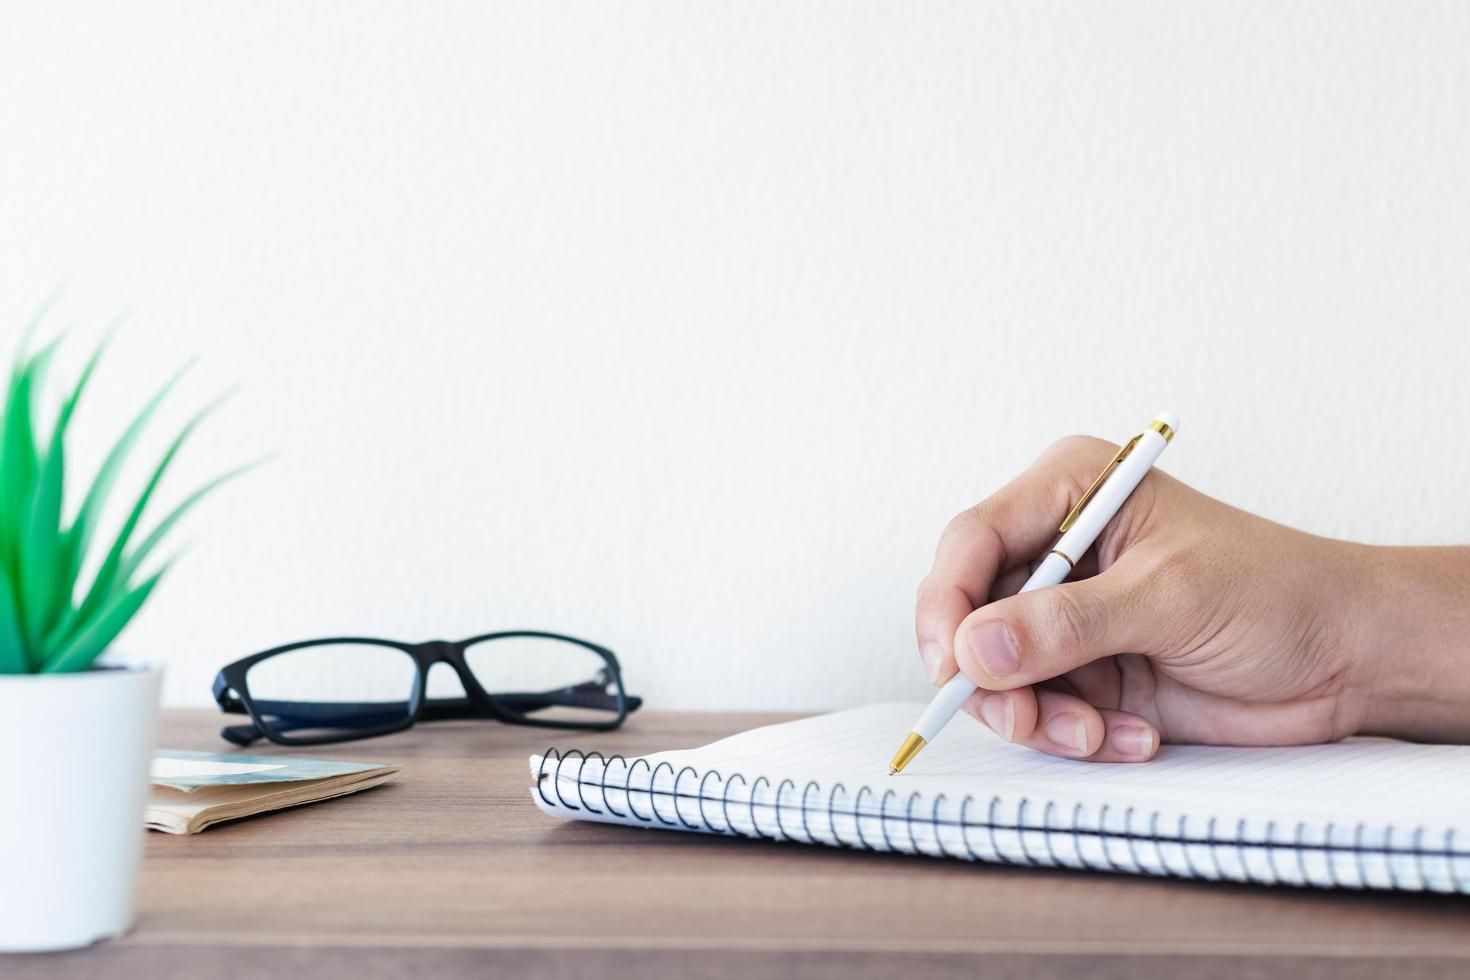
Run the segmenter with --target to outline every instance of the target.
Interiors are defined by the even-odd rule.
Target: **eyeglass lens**
[[[611,671],[600,653],[579,644],[553,638],[529,636],[509,636],[477,643],[465,648],[465,661],[476,680],[503,711],[519,717],[587,724],[602,724],[617,715],[619,687],[612,683]]]
[[[418,669],[413,656],[397,648],[368,644],[338,643],[300,648],[269,657],[252,665],[246,674],[246,684],[263,723],[277,734],[293,737],[314,738],[340,737],[402,725],[410,717]]]

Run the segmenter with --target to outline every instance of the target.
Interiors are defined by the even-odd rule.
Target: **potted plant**
[[[60,340],[29,353],[24,340],[11,370],[0,422],[0,721],[4,790],[0,808],[0,951],[37,951],[80,947],[124,932],[131,924],[158,707],[159,667],[123,663],[110,654],[114,639],[152,594],[169,564],[150,561],[181,516],[214,487],[241,471],[226,474],[185,498],[144,536],[138,533],[145,511],[170,463],[212,405],[190,420],[171,443],[109,541],[98,536],[99,518],[123,463],[178,374],[141,409],[97,469],[68,520],[65,490],[75,477],[67,457],[66,432],[106,344],[95,351],[77,381],[48,412],[44,386]]]

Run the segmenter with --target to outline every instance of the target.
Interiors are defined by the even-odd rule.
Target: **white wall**
[[[71,280],[56,323],[78,323],[69,369],[115,311],[134,306],[74,447],[88,459],[168,369],[194,352],[203,358],[170,419],[234,382],[244,388],[183,461],[172,492],[265,450],[280,458],[205,506],[187,530],[192,551],[124,639],[128,648],[169,662],[168,700],[199,705],[219,664],[273,642],[350,630],[417,639],[529,624],[587,634],[621,651],[632,687],[664,707],[820,707],[925,691],[911,646],[911,598],[944,521],[1018,471],[1053,437],[1080,430],[1115,438],[1167,406],[1185,421],[1165,467],[1225,500],[1314,531],[1384,542],[1470,542],[1470,397],[1470,8],[1453,3],[818,3],[447,4],[195,3],[11,8],[0,36],[0,339],[8,348],[27,314],[62,276]]]

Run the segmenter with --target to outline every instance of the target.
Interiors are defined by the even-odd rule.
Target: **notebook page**
[[[1352,739],[1336,744],[1277,748],[1251,748],[1165,745],[1149,764],[1103,764],[1061,759],[1006,743],[969,718],[957,718],[902,774],[888,776],[888,760],[923,705],[889,702],[751,730],[700,748],[660,753],[648,758],[680,767],[834,783],[911,793],[1029,794],[1099,803],[1130,801],[1212,811],[1240,808],[1301,818],[1450,825],[1456,816],[1470,813],[1470,747],[1414,744],[1385,739]]]
[[[901,775],[887,775],[887,759],[922,705],[880,704],[742,733],[698,749],[661,753],[632,764],[593,759],[566,770],[556,784],[574,810],[579,790],[589,811],[602,809],[589,791],[607,792],[610,813],[576,815],[599,819],[1026,863],[1054,863],[1201,876],[1313,881],[1372,877],[1391,887],[1402,876],[1427,876],[1437,860],[1447,881],[1458,876],[1449,856],[1470,844],[1469,832],[1455,846],[1455,822],[1470,802],[1470,748],[1360,739],[1332,745],[1265,749],[1166,745],[1150,764],[1098,764],[1059,759],[1007,744],[967,718],[956,719]],[[1371,866],[1375,853],[1414,850],[1413,867]],[[1289,868],[1278,868],[1269,843],[1292,849]],[[1050,828],[1069,831],[1062,850]],[[1232,843],[1222,867],[1220,849],[1210,842]],[[1470,878],[1470,854],[1462,867]]]

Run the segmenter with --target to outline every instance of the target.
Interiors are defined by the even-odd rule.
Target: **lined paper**
[[[578,819],[977,860],[1287,884],[1470,892],[1470,828],[1456,827],[1470,812],[1470,747],[1417,745],[1385,739],[1353,739],[1329,745],[1277,748],[1166,746],[1147,764],[1102,764],[1059,759],[1006,743],[969,719],[956,719],[903,773],[888,776],[888,759],[922,705],[890,702],[748,731],[697,749],[664,752],[634,760],[600,757],[532,758],[533,798],[545,812]]]

